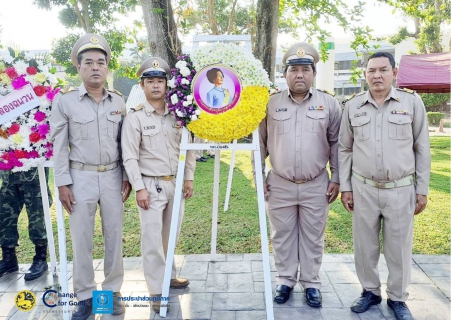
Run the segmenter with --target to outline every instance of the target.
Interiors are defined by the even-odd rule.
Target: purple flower
[[[34,116],[34,119],[38,122],[39,122],[43,121],[46,117],[45,113],[41,112],[42,111],[37,111]]]
[[[23,87],[29,83],[25,80],[25,76],[24,75],[20,75],[22,76],[18,77],[12,81],[12,85],[15,90],[21,89]]]
[[[38,131],[40,135],[40,136],[45,138],[45,137],[50,130],[50,128],[48,124],[46,123],[42,124],[41,123],[38,127]]]

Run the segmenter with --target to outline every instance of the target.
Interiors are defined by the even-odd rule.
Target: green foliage
[[[409,37],[413,37],[416,38],[416,44],[420,53],[427,53],[442,52],[443,50],[440,40],[441,34],[441,25],[451,22],[451,2],[448,0],[377,0],[386,3],[392,6],[395,10],[399,9],[408,17],[414,20],[416,28],[415,32],[411,33],[408,32],[406,27],[401,27],[395,35],[389,37],[389,41],[393,44],[397,44]]]
[[[429,125],[439,125],[440,121],[440,120],[444,119],[446,115],[444,113],[436,112],[427,112],[427,116]]]
[[[430,93],[427,93],[423,94],[419,94],[422,99],[424,104],[427,109],[440,106],[449,101],[450,101],[450,94],[448,93],[440,93],[436,94]]]
[[[135,76],[132,78],[121,76],[121,72],[118,70],[113,73],[114,78],[113,82],[114,88],[123,94],[124,98],[128,97],[133,86],[134,85],[138,83],[138,81]]]

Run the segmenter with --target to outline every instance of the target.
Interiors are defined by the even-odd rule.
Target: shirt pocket
[[[306,131],[315,133],[320,131],[320,126],[321,122],[325,119],[326,115],[323,111],[307,111],[306,116],[305,127]]]
[[[160,129],[158,128],[154,128],[156,129],[147,130],[143,130],[142,133],[142,138],[145,149],[150,150],[155,150],[157,147],[157,140]]]
[[[406,115],[389,115],[388,119],[389,123],[389,138],[399,140],[406,139],[411,136],[412,136],[412,129],[411,122],[412,124],[412,119],[410,116]]]
[[[94,121],[94,116],[73,116],[71,119],[69,127],[69,133],[72,137],[76,138],[87,139],[93,139],[95,134]]]
[[[107,128],[108,136],[112,138],[117,138],[119,127],[121,119],[121,115],[119,114],[117,115],[107,115]]]
[[[364,116],[352,119],[351,120],[351,126],[353,127],[354,135],[354,139],[361,141],[368,140],[370,136],[370,126],[371,122],[370,121],[370,117]]]
[[[290,123],[292,114],[288,112],[277,112],[272,115],[272,119],[274,120],[275,126],[277,129],[277,133],[280,134],[284,134],[289,132],[291,124]]]

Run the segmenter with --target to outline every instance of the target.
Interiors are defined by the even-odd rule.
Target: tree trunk
[[[254,52],[254,56],[262,62],[264,68],[268,73],[271,81],[274,81],[276,49],[277,45],[278,23],[279,0],[259,0],[257,4],[257,23]]]
[[[215,10],[214,9],[215,0],[208,0],[207,7],[208,19],[211,30],[213,35],[218,35],[218,30],[217,25],[214,14]]]
[[[163,59],[168,63],[171,68],[174,66],[177,61],[177,56],[181,55],[181,42],[178,36],[171,3],[170,0],[141,0],[142,9],[148,37],[150,47],[150,51],[153,56],[161,57]]]

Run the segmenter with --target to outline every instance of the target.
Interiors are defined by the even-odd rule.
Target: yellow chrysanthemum
[[[23,138],[22,138],[21,134],[17,133],[17,134],[12,135],[12,140],[14,144],[18,145],[22,143],[23,142]]]
[[[252,133],[258,126],[265,116],[266,112],[266,106],[269,100],[268,87],[263,87],[250,86],[244,87],[241,93],[241,98],[238,104],[232,109],[226,112],[219,114],[210,114],[203,111],[198,120],[190,122],[187,128],[197,136],[201,138],[219,142],[227,142],[244,137]]]
[[[11,79],[9,78],[7,74],[3,73],[1,74],[0,75],[0,83],[7,85],[11,83]]]
[[[45,74],[41,73],[37,73],[39,74],[36,74],[34,79],[35,79],[36,82],[40,83],[44,83],[46,81],[47,77],[46,78]]]

